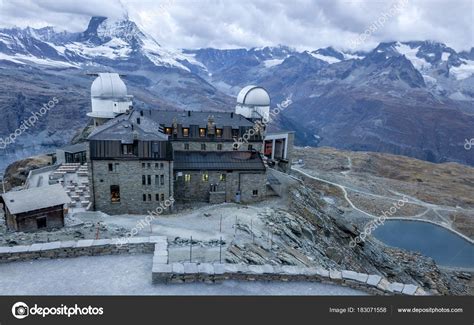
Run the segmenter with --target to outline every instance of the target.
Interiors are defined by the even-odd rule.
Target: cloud
[[[104,1],[82,0],[65,0],[61,1],[47,0],[25,0],[21,1],[7,0],[0,0],[0,23],[5,26],[27,26],[40,27],[52,25],[59,29],[66,29],[72,31],[81,31],[85,29],[90,16],[97,15],[119,18],[127,15],[148,33],[152,35],[163,45],[175,48],[190,48],[211,47],[222,48],[255,47],[283,44],[300,49],[312,49],[328,46],[347,48],[351,41],[368,28],[395,4],[401,1],[406,3],[401,10],[373,32],[359,47],[363,49],[371,48],[383,41],[433,40],[443,42],[459,51],[469,49],[474,45],[472,20],[473,4],[472,0],[401,0],[389,1],[367,0],[324,0],[320,1],[304,0],[287,1],[283,0],[157,0],[114,0]]]

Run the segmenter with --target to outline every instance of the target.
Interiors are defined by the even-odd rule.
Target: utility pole
[[[190,238],[190,264],[192,261],[192,235]]]
[[[222,236],[220,237],[219,248],[220,248],[219,251],[219,258],[221,265],[222,263]]]
[[[253,226],[253,219],[251,219],[251,228],[252,238],[252,242],[255,243],[254,237]]]

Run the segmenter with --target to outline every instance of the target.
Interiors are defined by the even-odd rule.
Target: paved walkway
[[[294,282],[247,282],[225,281],[221,284],[192,283],[186,284],[151,285],[152,255],[117,255],[109,256],[85,257],[51,260],[37,260],[29,262],[19,262],[0,264],[0,295],[366,295],[366,293],[349,288],[330,284]]]

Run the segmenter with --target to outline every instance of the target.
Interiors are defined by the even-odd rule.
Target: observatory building
[[[152,109],[133,109],[125,86],[117,74],[99,74],[92,86],[92,112],[88,114],[96,120],[96,127],[88,138],[88,150],[89,178],[92,208],[110,214],[145,214],[168,201],[170,197],[181,203],[206,202],[214,204],[226,202],[248,203],[263,200],[267,194],[267,168],[272,159],[287,159],[292,147],[289,142],[267,143],[267,158],[264,149],[266,129],[255,126],[270,117],[270,97],[263,87],[253,86],[245,87],[238,95],[235,111],[175,111]],[[271,141],[281,140],[279,136]]]
[[[132,108],[132,100],[133,96],[128,95],[126,86],[117,73],[101,73],[93,75],[97,77],[92,84],[91,89],[91,103],[92,111],[86,115],[94,119],[94,126],[98,126],[109,120],[114,118]]]

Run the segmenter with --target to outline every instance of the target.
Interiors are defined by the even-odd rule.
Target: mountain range
[[[0,149],[1,169],[9,162],[29,155],[51,150],[68,142],[89,122],[85,114],[90,110],[90,73],[114,71],[123,75],[136,106],[158,109],[195,110],[234,110],[235,96],[242,87],[249,84],[260,84],[270,92],[273,107],[290,95],[293,103],[272,122],[271,129],[295,129],[297,146],[330,146],[344,149],[383,152],[409,156],[433,162],[453,161],[474,166],[474,152],[464,149],[465,140],[474,138],[474,50],[458,52],[442,43],[430,41],[394,42],[381,43],[375,49],[365,52],[350,52],[330,47],[307,51],[298,51],[286,46],[226,50],[209,48],[172,50],[161,45],[129,19],[111,20],[104,17],[92,17],[86,29],[79,33],[57,32],[53,27],[0,29],[0,115],[0,137],[4,138],[16,130],[22,121],[55,96],[59,99],[58,105],[4,150]]]

